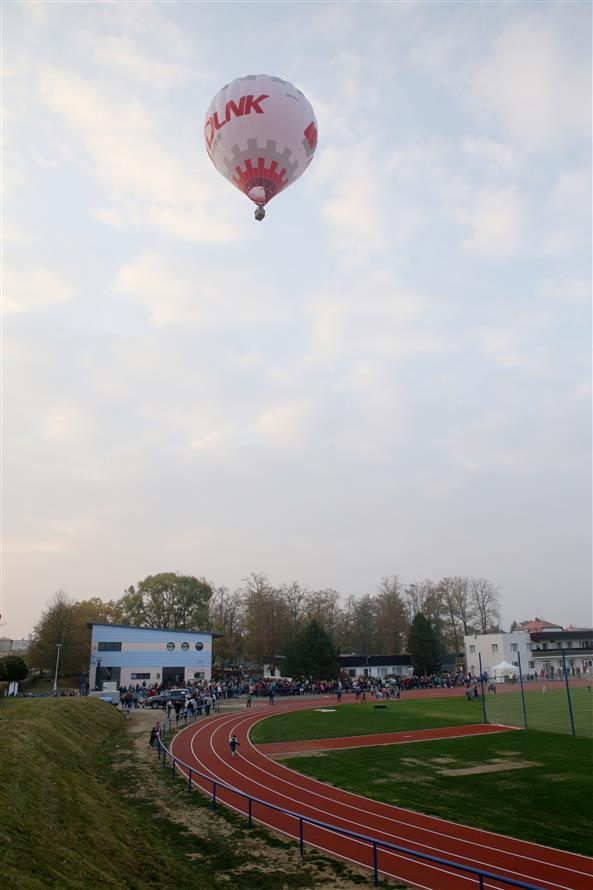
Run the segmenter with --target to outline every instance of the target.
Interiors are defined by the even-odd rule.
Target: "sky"
[[[115,598],[149,574],[177,570],[234,589],[252,572],[265,573],[274,585],[295,580],[312,589],[335,588],[344,595],[373,593],[384,576],[397,574],[403,584],[455,575],[487,578],[501,590],[503,625],[537,615],[559,623],[591,626],[591,4],[576,2],[389,3],[119,2],[5,2],[3,6],[4,103],[2,309],[3,322],[2,634],[16,639],[31,632],[56,590],[75,598]],[[269,73],[294,83],[313,103],[320,130],[316,155],[304,176],[270,203],[264,223],[254,222],[252,203],[218,174],[204,150],[205,109],[223,84],[250,73]]]

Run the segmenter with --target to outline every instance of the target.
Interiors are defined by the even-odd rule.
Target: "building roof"
[[[581,628],[576,630],[571,630],[549,631],[531,634],[531,640],[534,642],[552,642],[572,639],[587,640],[593,639],[593,628]],[[549,650],[541,650],[544,651],[551,651]]]
[[[161,632],[168,631],[171,633],[179,633],[207,635],[213,638],[222,638],[224,634],[217,633],[210,631],[199,631],[187,630],[179,628],[155,628],[140,626],[127,625],[104,622],[87,622],[87,626],[91,629],[94,627],[104,627],[143,631],[156,631]]]
[[[353,667],[370,667],[385,666],[406,665],[410,665],[410,656],[401,654],[393,655],[358,655],[354,654],[342,654],[338,657],[343,665]]]
[[[537,617],[530,621],[523,622],[518,626],[518,630],[530,633],[538,633],[548,629],[561,630],[563,629],[561,625],[544,620]]]

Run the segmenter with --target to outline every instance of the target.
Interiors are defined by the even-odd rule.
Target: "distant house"
[[[550,630],[563,630],[563,627],[559,625],[536,617],[535,619],[521,623],[516,629],[518,631],[523,631],[529,633],[538,633]]]
[[[529,631],[521,629],[511,633],[481,634],[471,634],[464,637],[467,669],[473,674],[479,674],[481,662],[482,670],[491,675],[493,667],[504,660],[521,669],[522,673],[552,678],[562,674],[564,663],[570,675],[591,675],[593,671],[593,628],[566,628],[536,619],[534,622],[526,622],[521,627],[546,625],[545,629],[538,631]]]
[[[529,663],[531,657],[530,646],[530,635],[526,631],[518,630],[511,633],[471,634],[464,636],[466,667],[471,674],[477,677],[480,673],[480,664],[482,671],[492,677],[494,667],[504,661],[518,668],[520,663],[522,673],[527,674],[530,668],[533,674],[534,668]]]
[[[31,644],[31,636],[26,639],[13,639],[5,637],[0,637],[0,652],[7,653],[22,653],[27,651]]]
[[[409,655],[360,655],[352,653],[339,656],[340,670],[348,673],[351,678],[364,677],[385,678],[389,676],[412,676],[413,670]]]
[[[550,677],[562,675],[564,663],[568,672],[571,676],[584,674],[590,676],[593,672],[593,628],[572,629],[567,628],[559,631],[551,630],[530,634],[531,646],[530,658],[534,669],[539,675]]]

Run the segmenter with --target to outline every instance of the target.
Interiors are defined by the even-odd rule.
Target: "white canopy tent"
[[[495,680],[504,679],[510,675],[508,674],[518,675],[520,671],[518,667],[504,660],[491,668],[491,677]]]

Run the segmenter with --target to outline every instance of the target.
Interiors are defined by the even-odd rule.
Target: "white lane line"
[[[269,714],[263,715],[243,715],[236,723],[238,715],[234,713],[223,718],[217,719],[215,723],[212,721],[203,721],[197,729],[194,735],[197,741],[197,735],[210,731],[210,746],[211,752],[215,759],[219,762],[227,769],[240,776],[243,781],[247,779],[256,785],[270,792],[275,795],[308,808],[314,812],[316,811],[315,806],[294,798],[277,789],[271,788],[269,784],[265,784],[252,777],[247,777],[238,770],[227,764],[225,760],[221,758],[214,746],[214,739],[219,733],[222,728],[226,727],[234,722],[233,731],[239,731],[243,728],[243,724],[253,721],[253,725],[261,719],[265,719]],[[258,754],[259,758],[264,759],[266,764],[273,764],[276,769],[280,769],[288,773],[291,777],[293,781],[288,782],[279,775],[271,773],[269,769],[264,770],[253,761],[247,761],[251,767],[255,769],[257,773],[263,773],[267,780],[273,775],[282,786],[288,784],[292,791],[296,788],[294,778],[298,776],[299,780],[303,780],[301,775],[271,761],[267,758],[263,758],[260,752],[253,745],[248,735],[247,740],[250,747],[254,753]],[[450,837],[454,841],[460,843],[469,843],[475,846],[506,856],[514,856],[531,861],[536,861],[531,857],[506,850],[501,850],[491,846],[467,840],[467,838],[457,838],[454,836],[445,835]],[[443,837],[443,832],[437,832],[431,829],[415,825],[411,826],[400,820],[379,813],[367,811],[370,816],[400,825],[404,825],[408,829],[412,829],[438,835],[439,837]],[[441,849],[422,842],[417,840],[409,841],[404,837],[397,835],[390,835],[385,831],[379,832],[386,837],[395,837],[406,842],[432,850],[448,856],[455,855]],[[335,803],[335,799],[299,785],[302,791],[308,795],[317,797],[326,802]],[[191,753],[209,774],[215,775],[214,770],[201,760],[194,747],[193,738],[192,740]],[[546,863],[551,869],[559,869],[585,875],[589,877],[588,873],[579,871],[575,869],[555,863]],[[456,858],[472,862],[484,867],[484,863],[482,862],[460,854],[456,854]],[[354,807],[343,800],[339,801],[344,808],[353,809],[360,815],[360,807]],[[342,817],[343,822],[365,829],[367,827],[362,824]],[[306,777],[310,783],[313,783],[319,786],[331,788],[332,792],[339,790]],[[377,804],[377,802],[360,795],[353,795],[369,803]],[[511,874],[521,875],[523,874],[506,867],[502,870]],[[322,813],[331,817],[335,817],[335,813],[328,813],[328,811],[318,808],[318,812]],[[553,886],[560,887],[564,886],[555,883],[549,880],[543,879],[545,883]],[[448,820],[439,820],[455,826],[458,830],[460,827],[456,823],[452,823]],[[494,865],[492,870],[501,870],[498,866]],[[341,793],[351,796],[347,791]],[[284,711],[295,710],[286,708]],[[414,812],[415,816],[421,815]],[[498,837],[505,837],[500,835],[495,835]],[[277,713],[281,713],[280,708]],[[390,806],[380,804],[380,806]],[[537,861],[542,862],[541,858]],[[428,817],[429,820],[434,817]],[[491,831],[490,834],[496,834]],[[469,831],[473,831],[470,827]]]
[[[320,813],[331,818],[335,819],[335,813],[307,804],[301,799],[293,797],[277,790],[251,777],[247,776],[238,769],[227,762],[219,753],[215,745],[216,736],[233,724],[233,731],[241,730],[241,724],[251,719],[246,716],[237,723],[235,714],[209,726],[210,732],[209,746],[211,754],[217,762],[221,764],[224,769],[239,776],[241,780],[253,783],[278,798],[289,801],[297,806],[290,809],[308,809],[314,813]],[[384,831],[378,831],[382,835],[393,842],[394,837],[412,846],[424,847],[434,853],[441,854],[445,858],[451,857],[468,862],[483,868],[487,867],[482,862],[460,854],[453,854],[449,851],[426,844],[416,839],[412,841],[405,837],[390,834]],[[531,876],[523,874],[508,867],[501,868],[496,864],[485,870],[501,871],[534,880]],[[361,833],[366,833],[369,827],[362,823],[350,820],[342,816],[339,820],[362,830]],[[564,890],[571,890],[564,885],[545,879],[540,879],[544,884]],[[199,756],[198,761],[210,774],[215,775],[214,769],[206,764]],[[232,785],[232,781],[224,778],[219,773],[219,781]],[[241,758],[252,767],[252,762],[241,756]],[[290,787],[293,791],[297,786],[292,782]],[[328,800],[328,797],[317,794],[323,800]],[[259,796],[264,799],[266,795],[261,793]],[[266,773],[265,777],[269,780],[270,774]],[[299,774],[292,773],[296,777],[301,778]],[[256,767],[258,773],[263,771]],[[395,821],[388,818],[384,817],[388,821]],[[506,851],[495,851],[502,854]],[[285,780],[280,780],[285,784]],[[343,805],[348,807],[348,803]],[[370,814],[376,816],[378,814]]]

